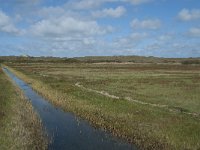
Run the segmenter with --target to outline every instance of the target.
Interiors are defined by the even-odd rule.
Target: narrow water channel
[[[24,93],[26,97],[30,100],[35,110],[39,115],[42,121],[43,125],[46,129],[48,136],[52,138],[52,142],[49,145],[49,150],[131,150],[136,150],[135,146],[134,146],[123,141],[100,129],[97,129],[91,126],[87,121],[83,120],[68,112],[64,112],[60,109],[55,107],[46,100],[41,96],[36,93],[28,84],[21,80],[12,73],[6,68],[3,68],[4,72],[17,84]]]

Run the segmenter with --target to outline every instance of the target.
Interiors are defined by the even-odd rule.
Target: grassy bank
[[[143,149],[196,149],[200,148],[200,122],[199,113],[200,103],[198,98],[199,94],[200,85],[198,81],[200,77],[199,74],[199,66],[185,66],[173,64],[169,65],[143,64],[138,65],[128,64],[39,64],[10,64],[15,70],[11,69],[14,73],[27,82],[31,84],[33,88],[47,98],[54,104],[64,109],[64,110],[73,112],[77,115],[88,120],[95,126],[104,128],[110,131],[115,135],[123,138],[137,145]],[[126,96],[143,102],[161,105],[168,105],[167,109],[160,107],[154,107],[126,100]],[[120,98],[114,99],[96,92],[93,90],[107,92]],[[86,88],[77,87],[75,83],[79,83]],[[189,115],[184,112],[197,114],[198,115]]]
[[[47,149],[47,141],[44,136],[42,125],[37,115],[34,111],[32,107],[30,102],[27,101],[27,100],[19,89],[13,85],[8,77],[3,73],[1,69],[0,70],[0,149],[5,150],[29,149],[34,149],[32,150],[41,149]]]

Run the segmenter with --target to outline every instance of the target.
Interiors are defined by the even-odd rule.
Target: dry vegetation
[[[54,104],[64,109],[64,110],[73,112],[79,116],[88,120],[95,126],[104,128],[110,131],[115,135],[119,136],[137,145],[143,149],[200,149],[200,118],[199,114],[200,103],[199,99],[200,95],[200,65],[164,64],[88,64],[84,63],[64,64],[59,63],[51,64],[47,63],[43,64],[37,63],[31,64],[8,64],[15,69],[11,69],[14,73],[27,82],[37,91],[50,100]],[[150,105],[143,105],[133,100],[158,105],[166,105],[167,109],[160,107],[153,107]],[[106,95],[115,95],[117,99]],[[77,86],[78,83],[83,86]]]
[[[44,135],[44,131],[41,123],[37,115],[34,111],[32,107],[30,102],[25,98],[23,94],[17,87],[13,86],[11,82],[8,78],[2,71],[0,68],[0,149],[2,150],[6,150],[29,149],[35,150],[40,149],[47,149],[47,140]]]

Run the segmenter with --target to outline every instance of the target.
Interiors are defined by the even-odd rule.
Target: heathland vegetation
[[[0,63],[5,62],[9,62],[28,63],[52,63],[172,63],[191,64],[200,64],[200,58],[162,58],[150,56],[151,57],[137,56],[93,56],[79,57],[71,58],[63,57],[65,58],[53,57],[40,57],[22,56],[18,57],[14,56],[0,56]]]
[[[45,136],[43,128],[39,118],[32,108],[31,103],[27,100],[23,94],[17,87],[12,84],[10,79],[3,73],[2,69],[0,69],[0,149],[3,150],[8,150],[27,149],[31,149],[35,150],[40,149],[47,149],[47,140]]]
[[[70,111],[87,120],[94,126],[103,128],[111,132],[115,135],[123,138],[143,149],[200,149],[200,103],[199,99],[200,95],[200,67],[198,63],[188,63],[185,65],[184,61],[199,61],[199,59],[173,59],[151,58],[151,62],[143,57],[140,61],[132,58],[135,61],[121,61],[125,58],[118,57],[118,61],[105,61],[106,57],[102,57],[95,60],[84,58],[75,58],[65,62],[62,60],[47,61],[47,59],[38,62],[36,61],[17,62],[10,61],[6,63],[9,67],[11,71],[31,85],[37,91],[49,100],[55,105],[66,111]],[[110,57],[109,60],[114,58]]]

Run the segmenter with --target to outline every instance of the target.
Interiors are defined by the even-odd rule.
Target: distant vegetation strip
[[[37,149],[43,150],[47,149],[48,142],[43,129],[42,124],[38,116],[34,111],[31,104],[25,97],[21,91],[15,86],[11,83],[11,81],[3,72],[1,68],[0,69],[0,149],[3,150],[16,150],[20,149],[21,150],[29,149],[34,150],[39,150]]]
[[[62,57],[34,57],[26,55],[24,56],[0,56],[0,63],[7,62],[29,63],[43,63],[41,62],[48,63],[179,63],[184,65],[191,64],[200,64],[200,59],[199,57],[195,58],[166,58],[150,56],[149,57],[141,56],[94,56],[76,57],[72,58]]]

